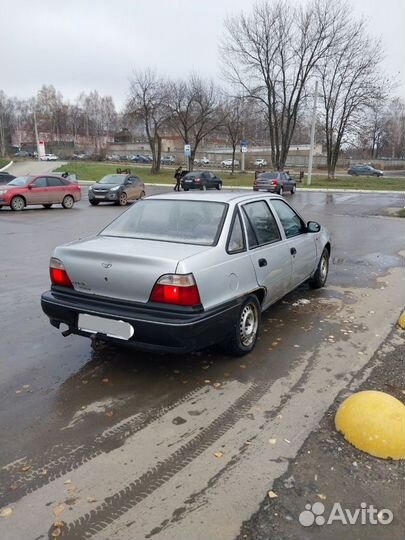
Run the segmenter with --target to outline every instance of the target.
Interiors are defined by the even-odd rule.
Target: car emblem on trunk
[[[112,266],[112,264],[110,263],[101,263],[103,267],[107,269],[107,268],[111,268]]]

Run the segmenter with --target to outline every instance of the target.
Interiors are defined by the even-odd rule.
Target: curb
[[[7,165],[0,169],[0,172],[2,172],[6,170],[11,166],[12,166],[14,162],[13,161],[12,159]]]
[[[368,190],[337,188],[301,188],[297,187],[297,192],[303,193],[306,192],[312,192],[329,193],[333,192],[340,193],[355,193],[378,194],[401,194],[405,195],[405,191],[387,190]],[[242,186],[223,186],[223,189],[236,190],[252,190],[252,187]],[[173,184],[151,183],[145,183],[146,186],[165,187],[173,187]],[[84,186],[90,185],[96,182],[91,181],[85,181],[79,180],[79,185]]]

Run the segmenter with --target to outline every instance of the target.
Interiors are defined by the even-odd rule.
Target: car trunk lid
[[[138,239],[111,237],[101,235],[56,248],[54,256],[60,259],[63,263],[75,290],[85,293],[137,302],[147,303],[153,287],[158,278],[165,274],[175,273],[179,262],[184,259],[210,249],[208,246],[204,246]]]

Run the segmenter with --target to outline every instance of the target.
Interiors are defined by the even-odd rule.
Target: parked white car
[[[254,160],[253,165],[256,168],[261,168],[267,166],[267,162],[266,160],[261,158],[258,158]]]
[[[53,154],[46,154],[42,156],[40,156],[40,160],[43,161],[56,161],[60,158],[57,155]]]
[[[221,162],[221,166],[224,168],[231,168],[232,166],[232,159],[226,159]],[[239,162],[236,158],[233,163],[234,163],[234,168],[240,167],[239,166]]]
[[[98,234],[56,248],[50,262],[51,290],[42,294],[42,308],[53,326],[60,329],[64,336],[74,333],[92,339],[94,346],[99,341],[128,342],[139,348],[169,351],[173,353],[188,352],[222,342],[230,353],[240,356],[251,352],[256,345],[262,312],[278,300],[307,280],[312,287],[323,287],[327,278],[331,246],[327,230],[317,222],[304,220],[281,196],[267,193],[193,193],[160,194],[136,202]]]

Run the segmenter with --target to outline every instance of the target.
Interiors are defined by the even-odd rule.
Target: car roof
[[[170,200],[177,199],[194,201],[199,200],[211,202],[237,203],[252,200],[263,199],[263,197],[274,199],[284,199],[278,195],[267,193],[266,194],[253,192],[245,192],[229,190],[228,192],[211,193],[207,192],[200,192],[196,193],[191,192],[161,193],[163,194],[149,196],[146,200],[155,199],[161,199]]]

